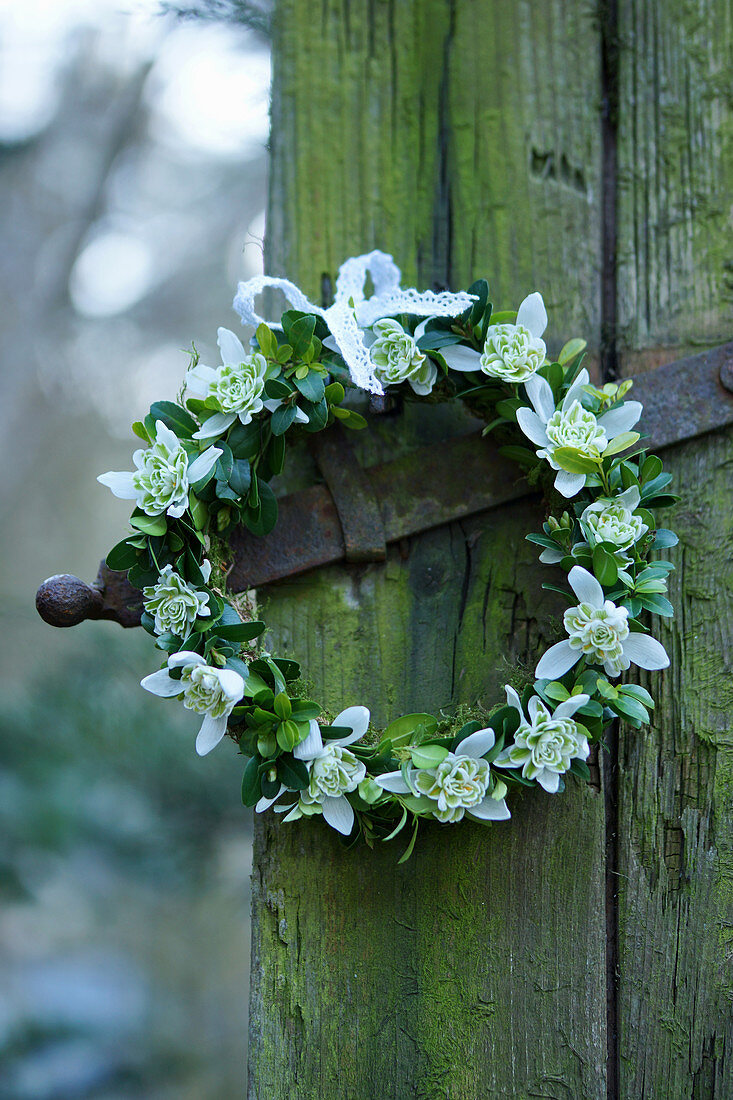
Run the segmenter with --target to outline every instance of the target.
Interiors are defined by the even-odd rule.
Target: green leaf
[[[148,445],[151,442],[143,422],[139,421],[135,421],[132,425],[132,429],[135,435]]]
[[[594,548],[592,557],[593,563],[593,571],[597,579],[603,587],[608,588],[615,584],[618,578],[618,567],[614,558],[601,544]]]
[[[345,391],[343,385],[339,382],[335,381],[326,386],[324,391],[327,402],[331,405],[340,405],[345,396]]]
[[[266,535],[276,526],[278,511],[277,501],[271,488],[266,482],[259,481],[258,488],[260,504],[258,509],[246,509],[243,516],[243,521],[249,530],[256,535]]]
[[[620,686],[618,690],[621,694],[629,696],[636,699],[650,709],[654,709],[655,705],[654,699],[648,691],[639,685],[633,684],[625,684]]]
[[[587,346],[587,341],[579,338],[573,338],[566,342],[559,353],[557,360],[561,365],[565,366],[572,362]]]
[[[649,723],[650,719],[650,715],[642,703],[637,700],[627,696],[620,696],[612,705],[613,709],[622,716],[633,721],[643,724]]]
[[[289,697],[286,692],[280,692],[275,697],[273,705],[274,711],[278,718],[284,721],[290,718],[292,714],[292,708]]]
[[[280,405],[271,415],[271,428],[273,435],[278,436],[283,435],[290,427],[295,419],[296,415],[296,405]]]
[[[159,401],[150,406],[150,415],[156,420],[160,420],[168,427],[181,439],[190,439],[198,429],[198,425],[191,415],[184,409],[175,403],[168,401]]]
[[[297,724],[291,720],[284,720],[279,723],[276,730],[276,738],[278,746],[285,752],[290,752],[301,740],[299,730]]]
[[[661,459],[654,455],[649,455],[642,464],[640,472],[640,479],[644,484],[652,481],[662,473],[663,469],[663,464]]]
[[[295,384],[300,393],[309,401],[315,404],[319,403],[323,400],[325,393],[325,388],[322,376],[317,371],[309,371],[307,375],[302,379],[295,379]]]
[[[130,525],[148,535],[155,536],[160,536],[165,535],[167,528],[167,522],[165,515],[155,516],[148,516],[144,514],[133,515],[130,520]]]
[[[398,865],[404,863],[409,859],[413,852],[418,833],[419,825],[419,817],[415,821],[412,836],[407,848],[397,861]]]
[[[557,681],[552,681],[544,687],[544,694],[551,700],[559,702],[563,702],[570,697],[570,693],[564,685]]]
[[[625,450],[637,443],[640,438],[640,434],[632,431],[628,431],[619,434],[613,439],[609,443],[603,452],[603,458],[612,456]]]
[[[411,754],[412,760],[415,767],[420,768],[431,769],[436,767],[443,762],[449,753],[448,749],[438,745],[431,744],[427,744],[412,749]]]
[[[300,722],[314,720],[318,718],[321,712],[321,707],[316,703],[309,700],[291,699],[292,714],[294,719]]]
[[[258,327],[255,334],[259,348],[262,353],[266,358],[271,359],[275,358],[277,351],[277,340],[274,334],[263,321]]]
[[[248,459],[236,458],[233,459],[231,471],[227,482],[238,498],[244,499],[249,491],[251,483],[251,469]]]
[[[259,761],[257,757],[252,756],[248,760],[244,770],[241,795],[242,801],[245,806],[254,806],[260,797],[261,791],[261,784],[259,770]]]
[[[235,458],[244,459],[254,458],[259,451],[261,435],[261,421],[252,421],[245,426],[238,419],[228,432],[227,442]]]
[[[268,398],[275,400],[288,398],[293,392],[293,387],[287,382],[281,379],[276,378],[268,380],[265,384],[265,392]]]
[[[672,547],[678,544],[679,540],[678,536],[672,530],[661,528],[657,528],[654,534],[654,540],[652,544],[654,549],[659,549]]]
[[[245,682],[245,689],[244,693],[246,697],[253,698],[261,692],[269,690],[268,686],[262,677],[255,671],[250,668],[248,677]]]
[[[471,327],[475,327],[480,323],[487,305],[490,291],[488,281],[484,278],[480,278],[472,283],[468,290],[469,294],[476,295],[477,299],[469,308],[468,313],[467,322]]]
[[[123,540],[114,546],[107,555],[106,559],[106,563],[109,568],[116,571],[126,571],[136,564],[139,551],[130,545],[127,540]]]
[[[316,318],[311,313],[300,317],[292,323],[287,331],[287,336],[292,348],[292,358],[298,359],[302,357],[310,345],[315,329]],[[285,326],[285,314],[281,323]]]
[[[265,629],[265,623],[258,620],[254,620],[249,622],[239,622],[235,624],[227,625],[223,625],[217,624],[215,628],[216,635],[227,640],[245,643],[259,636]]]
[[[437,731],[438,723],[435,717],[426,713],[415,713],[399,717],[388,725],[384,733],[383,740],[390,740],[394,745],[409,744],[414,733],[420,729],[430,737]]]
[[[346,427],[352,430],[359,430],[367,427],[367,421],[362,415],[350,409],[338,408],[332,408],[334,416],[341,420]]]
[[[674,614],[674,608],[670,601],[664,596],[654,593],[645,593],[638,597],[643,608],[663,617],[672,617]]]
[[[600,465],[600,458],[596,459],[587,455],[577,448],[566,446],[554,448],[553,457],[563,469],[571,473],[582,474],[597,472]]]
[[[302,790],[308,787],[309,781],[309,774],[306,764],[302,761],[288,755],[278,757],[277,770],[280,781],[287,787],[292,790]]]
[[[280,474],[284,468],[286,449],[286,444],[284,436],[273,436],[268,447],[266,455],[267,461],[270,467],[272,476],[276,476]]]

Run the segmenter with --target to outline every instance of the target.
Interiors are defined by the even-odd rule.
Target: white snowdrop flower
[[[384,385],[392,385],[407,381],[415,393],[424,396],[431,392],[437,378],[437,367],[419,350],[416,339],[404,330],[397,320],[385,318],[375,322],[372,327],[373,339],[370,348],[370,355],[374,368],[374,374]],[[365,333],[365,342],[369,343],[369,336]],[[424,323],[417,328],[424,330]]]
[[[143,588],[144,606],[146,611],[154,617],[154,627],[156,634],[160,635],[168,631],[183,638],[193,625],[197,617],[206,617],[211,615],[211,610],[208,605],[208,594],[191,585],[175,571],[170,563],[164,567],[156,584]],[[200,567],[205,583],[209,582],[211,563],[205,560]]]
[[[641,517],[633,514],[640,504],[640,489],[635,484],[613,499],[601,498],[586,507],[580,518],[580,524],[591,548],[602,542],[610,544],[615,547],[617,551],[626,552],[648,531],[648,526],[642,521]]]
[[[206,439],[222,435],[238,418],[243,425],[250,423],[252,417],[263,409],[265,403],[263,397],[267,366],[264,356],[260,352],[247,353],[238,337],[230,330],[219,327],[217,341],[222,357],[222,365],[216,369],[200,364],[190,369],[186,377],[187,391],[201,400],[212,399],[216,403],[217,411],[205,421],[201,429],[193,435],[195,439]]]
[[[212,446],[191,460],[176,434],[159,419],[156,423],[156,439],[148,449],[141,448],[132,455],[137,470],[130,472],[109,472],[98,476],[97,481],[106,486],[119,498],[135,500],[137,507],[151,517],[165,513],[173,518],[180,518],[188,506],[189,485],[204,477],[215,464],[222,451]]]
[[[308,737],[293,749],[293,756],[305,763],[309,773],[309,787],[300,793],[299,802],[292,806],[275,807],[282,812],[289,811],[283,821],[291,821],[314,812],[322,813],[327,823],[345,837],[351,833],[354,822],[354,811],[346,795],[355,791],[366,776],[366,766],[346,747],[362,738],[369,728],[370,711],[362,706],[352,706],[341,712],[333,721],[334,726],[348,727],[351,731],[348,735],[328,741],[324,744],[318,722],[311,719]],[[255,808],[258,813],[272,807],[284,793],[290,793],[284,785],[273,798],[261,798]]]
[[[495,763],[497,767],[521,768],[523,778],[535,780],[549,793],[557,793],[560,775],[568,771],[573,759],[587,760],[590,751],[586,733],[581,731],[573,718],[574,714],[590,700],[587,694],[577,694],[560,703],[552,713],[539,696],[533,696],[528,703],[528,718],[524,713],[519,695],[507,684],[505,688],[508,704],[519,712],[520,724],[515,734],[514,743],[503,750],[497,757]]]
[[[524,385],[533,409],[523,406],[517,410],[517,421],[524,434],[538,447],[537,456],[546,459],[552,468],[558,471],[554,485],[566,499],[577,495],[585,486],[586,474],[564,471],[554,457],[554,452],[560,447],[574,447],[589,457],[598,458],[610,441],[617,436],[630,430],[638,421],[642,411],[641,403],[633,401],[625,402],[598,417],[582,406],[583,388],[589,384],[589,373],[583,368],[567,392],[560,407],[556,409],[554,397],[549,383],[540,375],[533,375]]]
[[[542,657],[536,668],[537,679],[556,679],[563,675],[583,657],[593,664],[601,664],[609,677],[617,677],[633,663],[640,667],[651,670],[669,667],[669,657],[660,642],[648,635],[630,631],[628,624],[628,610],[604,599],[603,589],[597,579],[579,565],[570,569],[569,582],[580,603],[564,612],[564,625],[569,637],[551,647]]]
[[[477,371],[510,383],[526,382],[545,362],[546,346],[541,338],[547,326],[547,315],[541,293],[535,292],[525,298],[520,305],[515,323],[492,325],[487,329],[483,351],[479,352],[459,344],[448,346],[441,349],[441,353],[450,369],[462,372]]]
[[[196,750],[199,755],[205,755],[219,743],[226,733],[228,718],[235,705],[244,695],[244,678],[233,669],[213,667],[207,664],[202,656],[194,652],[182,651],[169,656],[166,667],[144,678],[141,682],[142,687],[153,694],[163,697],[183,696],[184,707],[204,716],[196,741]],[[182,668],[181,679],[174,679],[168,671],[174,668]]]
[[[402,794],[413,794],[415,790],[436,804],[431,813],[440,821],[446,823],[456,823],[462,820],[465,814],[479,820],[505,820],[511,816],[504,797],[498,799],[487,793],[490,776],[490,764],[483,758],[496,743],[493,729],[487,728],[471,733],[457,745],[455,751],[447,753],[443,761],[434,768],[408,769],[408,783],[400,770],[376,776],[374,781],[385,790]]]

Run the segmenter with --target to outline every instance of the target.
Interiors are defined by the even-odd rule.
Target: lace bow
[[[467,311],[475,297],[465,292],[418,292],[415,288],[401,289],[400,283],[401,274],[391,255],[376,250],[347,260],[339,268],[334,304],[326,309],[313,304],[293,282],[281,277],[257,276],[239,284],[233,305],[245,324],[259,325],[264,319],[258,315],[254,307],[255,298],[267,287],[280,288],[294,309],[320,316],[324,319],[348,368],[354,385],[376,394],[384,393],[381,382],[376,378],[363,332],[381,318],[401,313],[430,317],[455,316]],[[375,293],[365,298],[364,287],[367,275],[371,276]],[[265,322],[272,328],[280,327],[270,322]]]

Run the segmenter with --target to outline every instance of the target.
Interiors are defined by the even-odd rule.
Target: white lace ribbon
[[[376,377],[363,332],[381,318],[403,313],[429,317],[456,316],[466,311],[475,299],[466,292],[418,292],[415,288],[401,289],[400,284],[401,272],[389,254],[376,250],[369,253],[348,259],[339,268],[334,304],[325,310],[311,302],[294,283],[282,277],[258,276],[239,284],[233,305],[244,323],[256,326],[265,320],[255,310],[255,298],[267,287],[279,288],[295,309],[321,316],[326,323],[348,368],[354,385],[378,395],[384,392],[382,385]],[[371,276],[374,292],[369,298],[365,297],[364,288],[367,276]],[[272,328],[280,328],[276,323],[265,321]]]

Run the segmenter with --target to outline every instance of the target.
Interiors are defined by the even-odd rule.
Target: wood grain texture
[[[732,504],[733,434],[729,430],[687,444],[666,455],[684,501],[666,520],[680,533],[680,545],[669,553],[677,566],[669,586],[678,614],[670,625],[655,620],[655,629],[672,657],[672,668],[654,677],[652,689],[658,701],[654,726],[640,733],[628,731],[621,740],[619,852],[621,1096],[648,1100],[660,1097],[726,1100],[733,1094],[733,704],[733,508]]]
[[[618,228],[618,357],[625,375],[679,356],[688,350],[726,341],[733,330],[733,226],[731,222],[731,196],[733,192],[733,115],[731,111],[733,80],[733,10],[728,0],[677,0],[665,4],[652,0],[619,0]]]
[[[412,861],[400,868],[395,863],[406,839],[373,852],[345,851],[323,823],[258,822],[255,860],[250,1095],[254,1100],[289,1098],[471,1100],[486,1096],[605,1097],[605,957],[603,797],[597,790],[572,782],[561,800],[536,791],[515,804],[516,820],[498,827],[428,828]],[[386,567],[332,568],[272,588],[265,611],[280,652],[298,654],[332,705],[368,699],[379,723],[410,709],[447,707],[456,700],[495,702],[518,663],[527,662],[546,633],[554,603],[541,588],[533,550],[517,533],[536,519],[523,504],[447,528],[412,539],[406,559],[392,550]]]
[[[566,331],[582,331],[593,347],[599,330],[598,252],[600,195],[599,62],[595,5],[561,0],[521,0],[511,5],[474,0],[411,0],[357,4],[334,0],[280,0],[275,21],[271,191],[267,247],[270,272],[297,275],[306,291],[318,296],[324,272],[332,278],[345,257],[377,247],[395,254],[409,285],[465,286],[479,276],[489,276],[496,308],[515,308],[529,290],[541,286],[550,310],[564,317]]]

